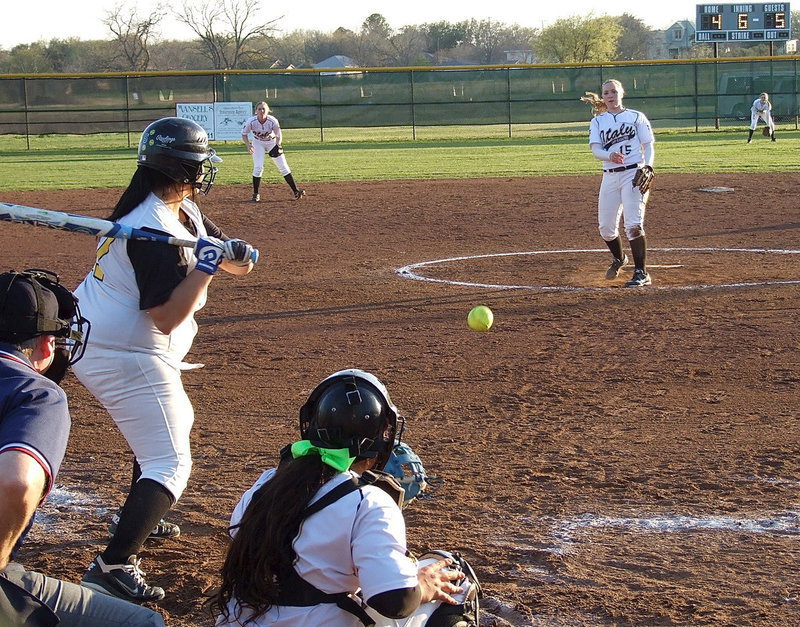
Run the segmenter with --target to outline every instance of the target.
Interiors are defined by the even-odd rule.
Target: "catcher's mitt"
[[[772,136],[771,135],[769,127],[765,126],[762,131],[763,136],[768,137]]]
[[[633,187],[638,187],[640,191],[643,195],[648,192],[652,183],[654,176],[654,172],[651,166],[646,165],[637,170],[632,182]]]
[[[585,92],[585,96],[580,98],[581,102],[586,102],[592,105],[593,109],[593,115],[598,115],[607,112],[607,106],[600,96],[596,93],[587,91]]]

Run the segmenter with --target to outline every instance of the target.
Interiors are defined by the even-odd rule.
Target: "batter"
[[[158,242],[102,238],[98,243],[95,265],[75,291],[93,327],[92,341],[74,371],[81,382],[105,406],[135,455],[132,487],[114,526],[112,539],[101,555],[97,556],[83,578],[81,585],[134,602],[157,601],[164,597],[164,589],[146,584],[136,556],[148,536],[175,537],[178,528],[162,518],[181,496],[187,484],[192,465],[189,436],[194,419],[193,408],[181,382],[182,363],[198,329],[193,315],[206,303],[208,285],[219,267],[232,274],[243,275],[251,272],[253,248],[242,240],[230,239],[200,211],[194,200],[196,189],[208,193],[216,172],[215,162],[221,161],[209,147],[205,130],[195,122],[180,118],[163,118],[146,127],[139,145],[137,171],[108,219],[182,238],[198,238],[195,251]]]
[[[603,83],[601,97],[607,108],[606,112],[595,116],[590,123],[589,142],[593,155],[603,163],[603,176],[598,197],[598,216],[599,232],[614,257],[606,273],[606,279],[615,279],[629,259],[623,251],[619,228],[620,217],[624,219],[625,233],[630,245],[634,263],[633,278],[625,283],[627,287],[637,287],[650,285],[652,281],[646,269],[646,257],[647,249],[644,226],[645,208],[649,193],[644,194],[632,183],[638,168],[645,166],[652,167],[654,160],[654,138],[649,121],[643,113],[623,106],[624,88],[620,82],[612,79]]]
[[[259,102],[256,107],[256,114],[245,122],[242,129],[242,138],[253,159],[253,202],[260,202],[259,188],[264,166],[265,155],[269,155],[283,177],[292,190],[295,199],[299,199],[305,195],[305,191],[297,187],[282,149],[282,132],[277,118],[271,114],[267,102]],[[252,142],[249,135],[253,136]]]

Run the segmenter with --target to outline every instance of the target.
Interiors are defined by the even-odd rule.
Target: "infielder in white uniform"
[[[135,455],[132,486],[113,528],[113,536],[104,552],[97,556],[82,579],[82,585],[134,602],[161,600],[164,590],[146,584],[136,556],[148,536],[161,538],[178,536],[179,527],[162,519],[186,488],[192,465],[189,434],[194,420],[193,408],[180,380],[183,362],[198,329],[193,315],[205,304],[209,285],[219,266],[231,274],[244,275],[252,269],[253,248],[242,240],[230,239],[200,211],[194,200],[197,189],[207,194],[217,169],[211,164],[220,160],[209,147],[206,132],[196,122],[181,118],[164,118],[146,127],[138,148],[137,171],[108,219],[185,239],[199,238],[194,251],[157,242],[101,238],[97,247],[95,265],[76,290],[82,308],[92,320],[92,341],[75,372],[81,382],[105,406]]]
[[[282,132],[277,118],[271,114],[267,102],[259,102],[256,106],[256,114],[245,122],[242,129],[242,139],[253,159],[253,202],[260,202],[259,188],[264,166],[265,157],[267,153],[292,190],[295,199],[299,199],[305,195],[305,191],[297,187],[282,149]]]
[[[623,107],[624,88],[618,80],[609,80],[602,84],[602,99],[608,110],[595,116],[590,123],[589,142],[593,155],[603,163],[603,173],[598,202],[598,221],[600,234],[613,255],[613,260],[606,273],[606,279],[616,278],[628,260],[623,251],[619,228],[620,217],[624,219],[625,233],[630,245],[635,267],[632,279],[626,282],[626,286],[633,287],[651,285],[651,278],[646,269],[646,256],[647,250],[644,226],[645,208],[649,193],[644,194],[632,184],[638,168],[645,166],[652,167],[654,160],[654,138],[648,118],[641,112]]]
[[[771,114],[772,104],[767,93],[761,93],[753,102],[751,109],[751,121],[749,130],[747,144],[751,143],[753,134],[757,126],[759,119],[763,120],[769,129],[769,133],[772,141],[776,141],[775,134],[775,125]]]
[[[405,523],[398,502],[376,483],[362,483],[369,470],[382,468],[403,430],[403,423],[383,384],[374,375],[360,370],[343,370],[328,377],[314,389],[300,412],[301,441],[283,449],[279,468],[266,471],[244,495],[232,514],[230,532],[233,538],[223,566],[221,587],[212,601],[212,608],[218,615],[217,626],[354,627],[374,621],[379,625],[453,625],[457,622],[424,622],[432,616],[464,619],[459,625],[478,627],[478,583],[471,568],[457,556],[446,554],[416,562],[407,551]]]

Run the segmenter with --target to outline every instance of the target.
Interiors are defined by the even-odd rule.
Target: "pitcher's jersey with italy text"
[[[625,109],[619,113],[614,114],[607,112],[595,116],[590,123],[589,144],[599,143],[604,151],[619,152],[624,156],[623,164],[614,164],[614,166],[625,166],[633,164],[639,164],[643,162],[643,152],[642,145],[654,142],[654,136],[648,119],[643,113],[632,109]]]
[[[135,270],[128,251],[129,240],[101,238],[97,248],[95,265],[75,291],[83,314],[92,324],[91,346],[87,345],[87,352],[93,347],[157,354],[171,364],[179,364],[191,347],[198,328],[191,315],[168,336],[157,329],[146,309],[166,301],[177,283],[196,265],[196,258],[190,249],[178,248],[157,242],[147,242],[150,251],[157,252],[155,246],[167,246],[163,256],[180,260],[180,264],[172,263],[174,270],[168,268],[168,264],[161,264],[167,279],[154,273],[147,287],[151,293],[153,287],[162,293],[152,303],[143,301]],[[194,234],[184,226],[178,218],[158,197],[151,193],[140,205],[117,221],[123,224],[165,232],[175,237],[191,239],[208,235],[201,212],[191,200],[185,198],[180,207],[190,221]],[[202,308],[206,300],[205,294],[196,309]],[[147,282],[149,277],[139,275],[138,280]],[[164,282],[163,287],[151,283]]]

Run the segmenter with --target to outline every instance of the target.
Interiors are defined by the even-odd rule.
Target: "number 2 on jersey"
[[[96,261],[93,268],[92,275],[98,280],[102,281],[104,277],[104,273],[100,266],[100,259],[109,252],[110,246],[113,241],[113,238],[105,238],[98,247],[96,253]]]

